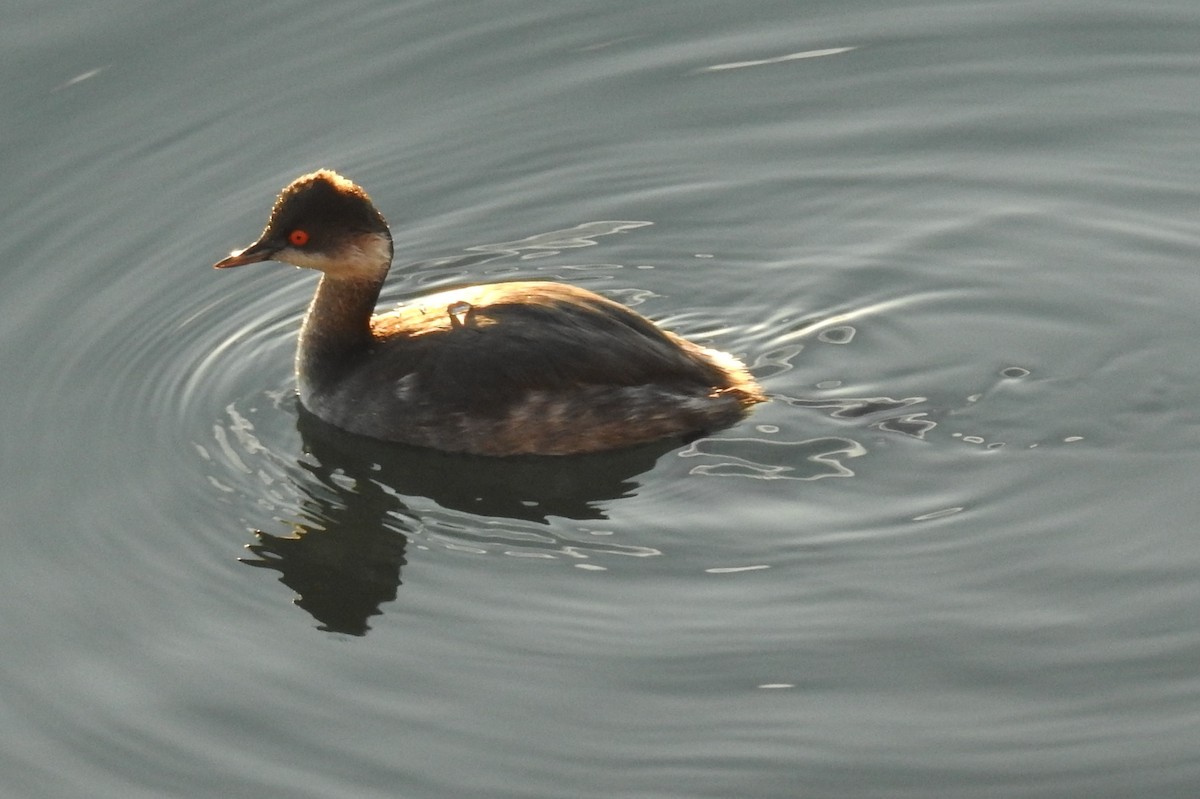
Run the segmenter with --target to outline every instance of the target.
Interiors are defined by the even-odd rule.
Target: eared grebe
[[[441,292],[421,297],[396,311],[372,316],[394,252],[388,225],[362,188],[332,171],[322,170],[297,178],[278,196],[263,234],[246,249],[215,264],[217,269],[273,260],[323,272],[301,329],[295,363],[300,400],[314,415],[338,427],[370,437],[445,450],[491,455],[539,454],[558,455],[598,451],[707,431],[734,423],[765,396],[740,362],[724,353],[701,347],[663,330],[629,308],[584,289],[551,282],[506,282]]]

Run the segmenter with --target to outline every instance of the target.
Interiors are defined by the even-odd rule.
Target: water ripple
[[[847,438],[829,437],[794,442],[776,441],[753,438],[720,438],[702,439],[692,444],[678,455],[685,458],[699,458],[705,461],[691,467],[689,473],[695,475],[727,477],[734,476],[766,480],[817,480],[828,477],[851,477],[854,473],[842,461],[866,455],[867,450],[857,442]]]
[[[761,59],[717,64],[703,68],[700,72],[714,72],[777,64],[791,61],[815,58],[841,54],[855,50],[855,46],[839,47],[805,51]]]

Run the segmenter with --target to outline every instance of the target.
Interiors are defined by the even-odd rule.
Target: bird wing
[[[720,384],[722,375],[702,354],[701,348],[662,330],[629,308],[586,290],[563,284],[539,282],[519,282],[479,286],[430,295],[397,311],[372,320],[377,347],[393,349],[397,357],[372,360],[387,363],[391,378],[414,380],[424,399],[446,408],[476,413],[502,413],[505,406],[535,391],[552,392],[588,385],[632,386],[650,383],[695,388]]]

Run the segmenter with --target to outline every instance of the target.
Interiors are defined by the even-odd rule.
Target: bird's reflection
[[[639,484],[632,478],[652,468],[659,457],[681,443],[669,441],[618,452],[566,457],[521,457],[497,459],[451,454],[387,443],[346,433],[319,420],[297,404],[299,430],[305,450],[297,487],[303,499],[291,531],[284,536],[256,530],[257,541],[246,548],[255,556],[242,558],[246,564],[279,571],[281,581],[297,592],[296,604],[317,619],[320,629],[358,636],[367,634],[369,617],[381,614],[380,605],[396,599],[409,536],[418,529],[419,519],[402,501],[403,496],[424,496],[443,508],[485,518],[500,517],[547,525],[552,517],[585,520],[605,519],[604,503],[635,494]]]
[[[295,524],[291,533],[282,537],[255,530],[257,542],[246,547],[255,557],[244,557],[241,562],[280,571],[280,581],[296,591],[295,603],[319,621],[319,629],[359,636],[369,631],[368,618],[381,613],[380,605],[395,599],[406,557],[407,538],[396,521],[357,511],[358,502],[339,508],[330,501],[320,509],[305,507],[303,521]],[[378,507],[378,503],[367,501],[360,505]]]

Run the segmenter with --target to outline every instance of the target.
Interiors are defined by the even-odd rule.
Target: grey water
[[[577,2],[49,3],[14,5],[0,31],[5,62],[0,243],[0,384],[3,552],[0,562],[0,793],[7,797],[1192,797],[1200,790],[1200,445],[1199,252],[1200,6],[1192,2]],[[257,235],[279,187],[316,167],[333,167],[364,185],[393,226],[398,255],[383,301],[391,306],[438,287],[527,277],[568,281],[628,303],[669,329],[744,358],[772,399],[741,424],[691,443],[562,460],[489,461],[375,444],[325,428],[296,406],[290,357],[314,276],[274,264],[216,273],[210,264]]]

